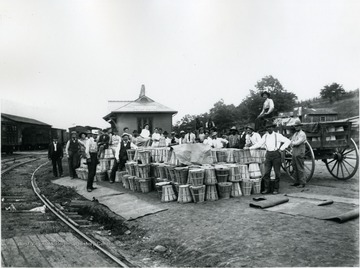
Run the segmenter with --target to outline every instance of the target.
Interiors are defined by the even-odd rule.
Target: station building
[[[145,86],[142,85],[139,97],[133,101],[116,101],[112,100],[108,101],[108,109],[109,113],[103,117],[104,120],[110,123],[112,128],[117,128],[120,134],[122,133],[124,127],[128,127],[131,133],[135,130],[141,131],[145,124],[149,124],[149,129],[152,134],[155,127],[160,127],[165,131],[170,132],[172,128],[172,118],[177,112],[177,111],[155,101],[145,95]]]

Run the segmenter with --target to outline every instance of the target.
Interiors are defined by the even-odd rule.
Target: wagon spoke
[[[344,159],[342,160],[345,162],[354,169],[355,169],[355,167],[349,163],[349,162]]]
[[[348,173],[349,176],[351,174],[344,163],[342,163],[342,164]]]
[[[337,177],[340,177],[338,175],[339,173],[339,169],[340,163],[338,163],[337,168]]]
[[[332,173],[335,167],[338,163],[338,161],[336,161],[332,168],[330,172]]]
[[[329,164],[335,161],[337,159],[334,159],[328,162],[326,163]]]
[[[341,161],[340,164],[339,163],[341,170],[342,174],[342,178],[344,178],[344,173]]]
[[[350,157],[344,157],[344,159],[351,159],[356,160],[356,158]]]
[[[352,149],[347,152],[343,154],[343,156],[348,154],[349,153],[353,152],[354,151],[356,150],[354,149]]]

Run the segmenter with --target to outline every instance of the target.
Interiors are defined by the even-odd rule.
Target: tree
[[[321,98],[325,99],[329,99],[330,104],[331,103],[335,100],[333,99],[339,100],[341,95],[345,94],[345,91],[342,86],[336,83],[332,83],[331,85],[326,85],[322,90],[321,88],[320,94]]]
[[[228,105],[224,104],[224,102],[222,98],[221,100],[215,103],[213,108],[210,109],[210,116],[214,122],[216,127],[220,130],[220,129],[224,129],[232,127],[236,118],[236,110],[234,105]]]
[[[276,115],[280,112],[292,111],[296,103],[297,97],[294,93],[288,92],[284,89],[279,80],[270,75],[263,78],[255,85],[256,90],[250,90],[250,94],[244,99],[236,109],[239,115],[239,120],[242,122],[254,122],[256,118],[261,112],[264,100],[261,96],[261,92],[265,91],[269,92],[274,102],[274,114]]]

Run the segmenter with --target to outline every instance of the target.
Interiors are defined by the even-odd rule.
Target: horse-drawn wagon
[[[305,171],[307,183],[312,178],[315,168],[315,160],[322,160],[325,164],[330,174],[334,177],[341,180],[346,180],[352,178],[357,172],[359,164],[359,155],[357,143],[358,141],[358,135],[353,137],[351,136],[354,131],[352,128],[352,122],[349,120],[340,120],[336,121],[311,123],[303,123],[303,130],[307,136],[305,159]],[[283,169],[291,176],[293,171],[292,164],[292,151],[290,147],[285,151],[285,155],[283,163]],[[279,128],[280,133],[289,138],[293,135],[294,130],[291,125],[280,125]]]

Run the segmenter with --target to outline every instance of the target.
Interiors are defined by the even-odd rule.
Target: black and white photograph
[[[356,0],[108,0],[2,0],[0,6],[1,175],[1,267],[359,267],[359,103],[360,69],[360,2]]]

